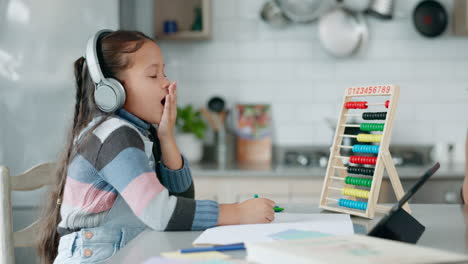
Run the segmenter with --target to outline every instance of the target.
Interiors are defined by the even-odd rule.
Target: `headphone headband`
[[[92,79],[95,84],[98,84],[102,82],[105,78],[101,70],[97,51],[97,44],[101,37],[102,38],[106,33],[110,33],[114,31],[106,29],[98,31],[94,36],[90,37],[87,43],[86,54],[86,59],[89,72]]]

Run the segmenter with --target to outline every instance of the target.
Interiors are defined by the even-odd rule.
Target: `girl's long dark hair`
[[[76,102],[74,110],[73,123],[69,131],[65,147],[57,166],[54,182],[51,187],[49,199],[48,199],[41,218],[41,226],[38,238],[37,249],[38,255],[42,264],[51,264],[56,259],[60,236],[57,232],[57,226],[61,220],[60,211],[60,201],[62,200],[64,187],[66,181],[68,166],[71,160],[72,155],[78,146],[74,146],[74,140],[85,127],[96,117],[102,115],[103,117],[90,131],[91,131],[107,119],[111,114],[105,113],[99,110],[96,105],[94,99],[94,91],[95,87],[89,74],[85,58],[81,57],[74,62],[74,73],[76,81]],[[98,43],[98,57],[104,77],[112,77],[118,79],[120,72],[131,67],[133,63],[131,54],[137,51],[143,45],[145,41],[152,40],[141,32],[133,31],[118,30],[104,36]]]

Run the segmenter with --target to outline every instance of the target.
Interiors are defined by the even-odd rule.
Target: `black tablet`
[[[377,224],[368,234],[370,236],[411,243],[416,243],[426,228],[415,219],[415,218],[405,211],[402,207],[420,188],[440,167],[438,161],[434,166],[427,171],[425,173],[405,194],[392,208],[387,215],[382,218]]]

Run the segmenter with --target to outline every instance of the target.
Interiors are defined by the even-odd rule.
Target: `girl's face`
[[[126,99],[123,108],[140,118],[150,123],[159,124],[163,113],[165,96],[170,92],[168,90],[170,82],[165,75],[164,68],[164,62],[160,48],[152,41],[147,40],[136,52],[132,54],[133,65],[119,74],[119,77],[126,91]]]

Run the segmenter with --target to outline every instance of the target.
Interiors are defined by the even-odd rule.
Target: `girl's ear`
[[[127,88],[125,80],[124,80],[120,78],[119,77],[119,81],[123,87],[126,92],[127,90]]]
[[[126,79],[125,81],[126,75],[125,71],[122,72],[118,73],[117,73],[115,77],[115,79],[116,79],[121,83],[125,90],[127,90]]]

